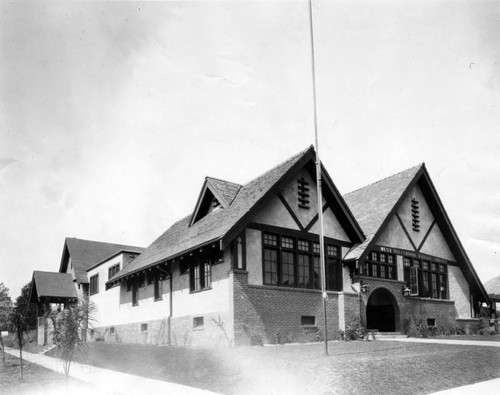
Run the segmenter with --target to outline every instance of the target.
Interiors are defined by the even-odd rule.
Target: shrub
[[[367,334],[367,330],[359,325],[357,322],[353,322],[347,326],[346,329],[345,334],[346,340],[362,340]]]
[[[411,317],[404,322],[403,329],[404,333],[411,337],[421,338],[425,338],[429,336],[428,326],[427,325],[427,321],[423,319],[420,315],[416,315]]]

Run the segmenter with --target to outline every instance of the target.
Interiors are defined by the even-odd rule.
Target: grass
[[[23,351],[35,353],[42,351],[43,347],[38,345],[36,341],[36,330],[29,330],[28,333],[23,333],[24,342]],[[18,349],[18,343],[16,335],[13,333],[9,333],[8,335],[3,337],[4,346]]]
[[[26,362],[23,362],[23,379],[20,378],[20,363],[19,358],[6,354],[4,365],[0,358],[0,393],[16,395],[43,394],[84,394],[93,393],[95,387],[77,380],[69,379],[67,388],[64,375],[57,373],[38,365]]]
[[[88,358],[82,362],[127,373],[179,383],[227,394],[279,393],[294,394],[423,394],[500,377],[500,348],[415,343],[385,342],[334,342],[330,344],[330,357],[323,356],[323,344],[277,346],[273,347],[246,347],[234,349],[212,349],[169,347],[159,347],[124,344],[91,343]]]

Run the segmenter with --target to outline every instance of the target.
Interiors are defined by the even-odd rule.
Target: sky
[[[314,142],[310,44],[307,1],[91,2],[15,2],[0,0],[0,278],[14,299],[36,270],[58,271],[65,236],[146,247],[177,220],[192,211],[206,175],[244,184]],[[452,222],[482,282],[500,275],[500,108],[500,3],[496,1],[313,1],[318,126],[321,159],[342,194],[424,162]]]

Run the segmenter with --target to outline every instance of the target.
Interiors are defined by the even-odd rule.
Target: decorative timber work
[[[416,198],[412,198],[411,202],[412,220],[412,227],[413,231],[420,231],[420,220],[419,203],[417,199]]]
[[[310,191],[309,184],[304,178],[305,177],[300,177],[298,180],[298,205],[300,208],[309,209],[310,207],[310,199],[309,201],[310,196],[309,191]]]

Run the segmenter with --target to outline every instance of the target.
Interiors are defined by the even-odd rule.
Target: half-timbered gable
[[[437,322],[441,325],[452,324],[458,319],[469,320],[477,315],[481,303],[487,301],[487,296],[462,246],[423,164],[348,194],[345,198],[368,237],[364,242],[352,248],[346,258],[351,268],[354,283],[360,284],[360,288],[365,290],[366,308],[365,321],[369,328],[391,330],[400,329],[416,314],[414,310],[418,304],[421,314],[425,315],[433,325]],[[372,297],[372,291],[380,289]]]

